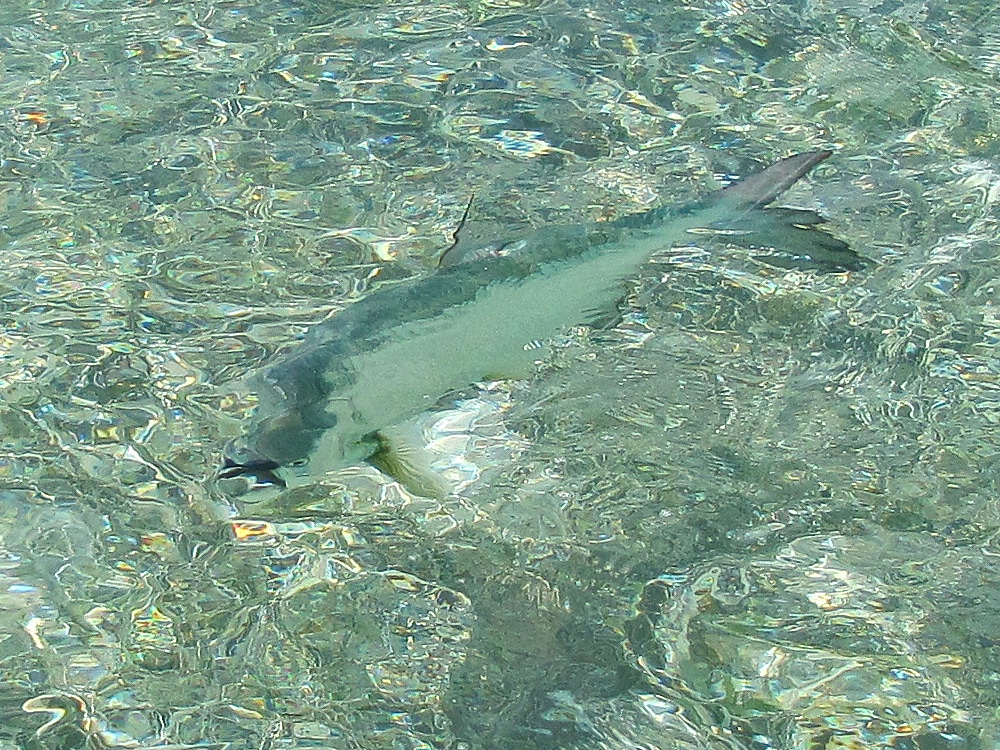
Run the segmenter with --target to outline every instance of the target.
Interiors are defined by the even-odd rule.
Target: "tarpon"
[[[815,151],[787,157],[697,203],[678,208],[662,207],[608,222],[543,227],[514,240],[469,245],[458,237],[435,273],[376,291],[309,330],[302,344],[250,381],[259,401],[245,436],[227,447],[220,477],[252,476],[260,483],[285,484],[285,478],[313,476],[371,459],[380,449],[379,432],[432,408],[443,396],[485,379],[520,378],[532,374],[538,354],[531,342],[546,341],[612,307],[623,295],[623,285],[657,251],[682,243],[692,230],[719,231],[755,246],[772,248],[772,261],[834,271],[856,270],[865,262],[844,243],[818,228],[822,220],[814,211],[785,208],[763,209],[812,168],[830,156],[830,151]]]

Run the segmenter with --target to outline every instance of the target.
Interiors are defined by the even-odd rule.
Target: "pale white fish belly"
[[[310,456],[307,473],[314,476],[354,461],[351,445],[372,431],[395,425],[428,409],[449,392],[485,378],[520,378],[530,376],[540,353],[531,342],[549,340],[588,318],[588,314],[612,303],[621,294],[621,281],[631,276],[656,248],[662,245],[665,238],[637,237],[626,247],[606,248],[590,257],[554,264],[544,271],[518,281],[487,286],[473,301],[456,307],[432,319],[403,324],[393,331],[392,338],[372,351],[350,358],[356,381],[331,399],[326,410],[337,415],[337,425],[324,433]]]

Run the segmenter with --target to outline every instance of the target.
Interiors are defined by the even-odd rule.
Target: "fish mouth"
[[[270,486],[287,487],[286,481],[276,472],[279,468],[303,465],[322,433],[336,423],[335,418],[319,409],[310,409],[311,403],[262,418],[257,424],[252,435],[234,440],[223,450],[223,464],[217,475],[217,479],[231,479],[246,477],[253,479],[251,489]]]
[[[282,466],[277,461],[263,457],[252,457],[238,461],[226,454],[223,458],[223,465],[218,472],[217,479],[234,479],[244,477],[253,477],[253,486],[269,486],[286,487],[286,481],[276,472]]]

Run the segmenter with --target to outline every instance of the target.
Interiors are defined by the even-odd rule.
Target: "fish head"
[[[267,485],[285,487],[289,484],[299,484],[304,478],[311,478],[365,461],[379,450],[380,442],[376,433],[361,433],[350,430],[350,419],[344,425],[345,431],[333,429],[339,422],[336,414],[317,408],[309,411],[291,410],[269,416],[257,422],[250,434],[229,442],[223,453],[223,464],[217,475],[219,479],[252,478],[254,487]]]
[[[289,410],[266,418],[257,423],[252,433],[229,443],[223,453],[223,465],[218,476],[224,479],[246,476],[255,477],[256,483],[285,486],[285,482],[276,472],[279,468],[299,464],[305,461],[318,437],[329,425],[308,424],[301,411]]]

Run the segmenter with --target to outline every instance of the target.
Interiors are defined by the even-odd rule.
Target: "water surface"
[[[997,423],[1000,419],[1000,314],[996,311],[1000,16],[981,2],[533,2],[157,2],[12,0],[0,6],[0,237],[0,557],[1,561],[0,747],[441,748],[913,748],[994,748],[1000,662]],[[573,331],[540,347],[537,373],[528,380],[482,384],[421,423],[457,491],[442,501],[413,496],[368,466],[293,491],[228,494],[213,479],[223,445],[244,428],[254,403],[238,384],[352,299],[432,269],[473,195],[471,217],[486,234],[552,223],[603,220],[695,198],[784,155],[822,147],[837,153],[786,201],[825,213],[833,232],[875,263],[864,273],[825,274],[777,265],[719,237],[693,236],[686,247],[665,247],[624,292],[616,327]]]

